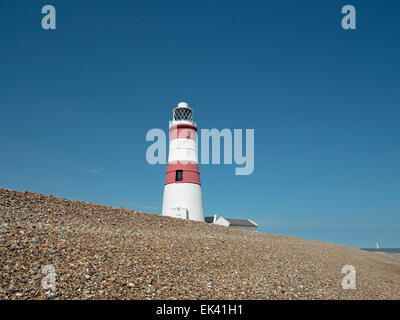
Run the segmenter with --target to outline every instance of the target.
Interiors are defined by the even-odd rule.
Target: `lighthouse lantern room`
[[[186,102],[180,102],[177,107],[173,109],[173,119],[169,124],[169,152],[162,207],[162,215],[198,221],[204,221],[200,176],[198,164],[198,157],[196,137],[197,127],[193,120],[193,109],[189,107]]]

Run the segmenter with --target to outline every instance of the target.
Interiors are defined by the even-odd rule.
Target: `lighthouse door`
[[[171,216],[174,217],[184,219],[188,219],[188,212],[187,208],[178,207],[176,208],[171,208]]]

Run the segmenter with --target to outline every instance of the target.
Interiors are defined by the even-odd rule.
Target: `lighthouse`
[[[202,200],[202,194],[199,169],[198,164],[198,157],[196,137],[197,127],[193,120],[193,109],[189,107],[186,102],[181,102],[173,110],[173,118],[169,125],[169,152],[162,207],[162,215],[185,219],[200,221],[204,221],[204,216]]]

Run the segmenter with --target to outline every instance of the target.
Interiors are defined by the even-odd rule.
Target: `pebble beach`
[[[35,193],[0,189],[0,299],[263,299],[400,299],[400,256],[363,251],[341,245],[261,232],[243,231],[221,226],[160,216],[156,214],[100,205]],[[346,265],[354,266],[356,273],[356,289],[342,289],[342,268]],[[51,266],[54,276],[54,287],[43,287],[43,278],[47,276],[45,266]]]

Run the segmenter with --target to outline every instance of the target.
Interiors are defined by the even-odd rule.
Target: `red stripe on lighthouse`
[[[170,141],[178,138],[182,138],[196,140],[196,137],[197,127],[192,125],[186,124],[179,124],[177,125],[171,126],[169,129],[170,135],[169,139]]]
[[[196,163],[184,163],[179,162],[175,163],[168,163],[166,176],[165,185],[173,183],[192,183],[201,185],[198,164]],[[183,171],[182,172],[182,180],[178,181],[176,181],[176,175],[177,177],[176,171],[178,171],[179,170]]]

